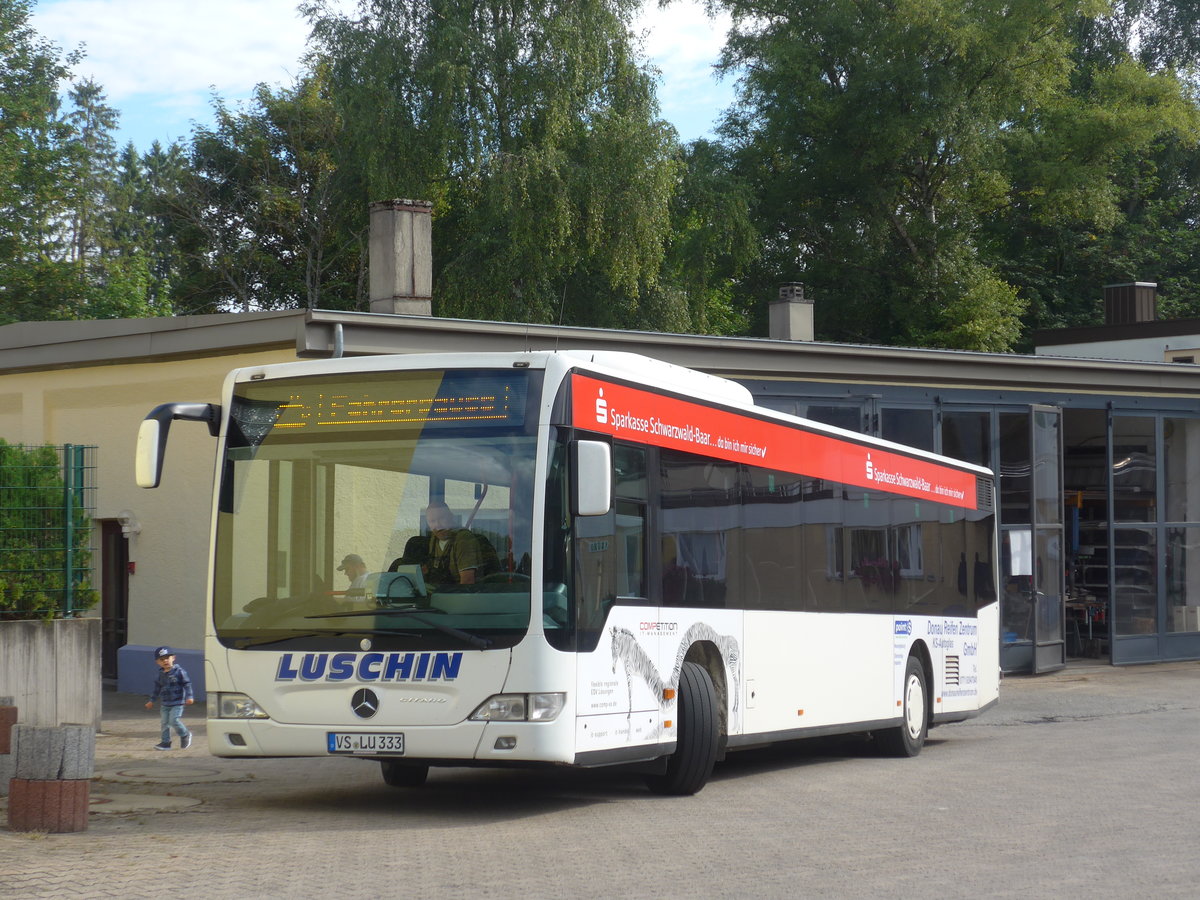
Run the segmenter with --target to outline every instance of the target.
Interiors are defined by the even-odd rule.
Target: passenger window
[[[732,463],[700,457],[676,451],[664,450],[661,454],[661,492],[659,498],[659,511],[662,533],[662,601],[664,605],[725,607],[729,560],[738,558],[740,551],[739,535],[741,526],[738,466]]]

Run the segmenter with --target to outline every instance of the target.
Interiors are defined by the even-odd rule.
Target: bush
[[[94,606],[99,596],[91,587],[91,523],[86,496],[89,488],[82,484],[74,484],[69,494],[59,450],[51,446],[29,447],[8,444],[0,438],[0,619],[63,617]],[[83,473],[73,454],[90,448],[72,447],[72,458],[67,463]]]

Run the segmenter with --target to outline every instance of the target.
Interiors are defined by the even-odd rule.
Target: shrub
[[[51,446],[31,447],[9,444],[0,438],[0,619],[62,617],[94,606],[99,596],[91,587],[91,520],[86,496],[91,489],[81,482],[67,488],[67,466],[72,467],[71,480],[82,482],[79,452],[92,448],[70,447],[70,453]]]

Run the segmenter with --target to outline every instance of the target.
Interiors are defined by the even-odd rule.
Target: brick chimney
[[[769,304],[769,338],[777,340],[802,341],[810,342],[814,340],[813,309],[813,301],[805,297],[804,285],[800,283],[785,283],[780,286],[777,300],[773,301]]]
[[[1105,320],[1106,325],[1123,325],[1150,322],[1157,320],[1157,283],[1134,282],[1130,283],[1107,285],[1103,288]]]
[[[431,202],[406,199],[396,199],[370,203],[368,260],[370,307],[371,313],[381,313],[431,316],[432,271]]]

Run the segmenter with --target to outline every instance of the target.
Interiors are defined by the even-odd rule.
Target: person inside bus
[[[364,594],[368,570],[361,556],[354,554],[347,554],[337,568],[351,580],[346,592],[346,598],[359,597]]]
[[[426,519],[431,533],[428,551],[428,582],[436,584],[476,584],[478,571],[484,560],[477,537],[467,529],[456,527],[454,515],[444,502],[434,501],[426,509]]]

